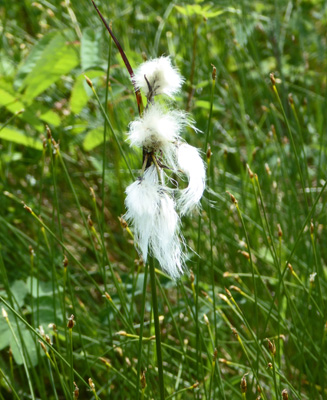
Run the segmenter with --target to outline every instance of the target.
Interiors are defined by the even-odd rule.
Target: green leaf
[[[33,105],[27,106],[22,102],[20,94],[14,92],[10,85],[3,80],[0,83],[0,105],[6,107],[7,110],[14,114],[15,113],[24,109],[25,111],[17,117],[25,121],[36,129],[40,132],[44,132],[44,124],[40,121],[43,121],[54,126],[60,126],[60,118],[54,111],[47,109],[44,105],[37,102],[33,102]]]
[[[99,145],[103,142],[103,127],[99,128],[101,127],[90,130],[87,134],[83,142],[83,147],[85,151],[89,151]]]
[[[39,281],[39,286],[36,278],[34,278],[28,277],[27,280],[26,284],[28,289],[28,291],[34,298],[41,297],[53,296],[52,282],[45,282]],[[33,279],[32,283],[31,279]]]
[[[33,148],[37,150],[41,150],[43,149],[43,145],[41,141],[37,139],[35,139],[29,136],[25,133],[12,127],[7,126],[0,131],[0,139],[1,139],[16,143],[24,146]]]
[[[16,329],[14,329],[16,338],[17,338],[22,350],[25,349],[27,355],[26,359],[27,365],[36,366],[38,361],[36,345],[37,341],[33,338],[31,333],[26,329],[22,328],[21,331],[23,346],[22,345]],[[15,359],[16,364],[21,365],[23,364],[23,359],[21,353],[15,340],[13,336],[10,331],[10,345],[13,355],[14,361]]]
[[[22,85],[24,79],[33,69],[42,56],[45,49],[49,43],[54,37],[56,33],[55,32],[51,32],[40,39],[31,50],[27,58],[18,70],[15,81],[14,86],[19,89]]]
[[[77,51],[73,46],[73,44],[67,43],[67,39],[60,33],[53,37],[43,50],[33,68],[24,80],[23,84],[26,88],[24,97],[27,102],[32,102],[33,99],[48,88],[52,84],[59,80],[61,76],[67,74],[80,63]]]
[[[28,290],[24,281],[20,280],[16,280],[10,288],[11,292],[15,299],[19,307],[22,307],[24,304],[24,300],[28,292]]]
[[[96,32],[91,28],[87,28],[83,30],[81,42],[81,65],[83,70],[85,71],[91,68],[101,67],[100,66],[102,62],[100,56],[100,45],[101,33],[100,31]]]
[[[76,114],[80,113],[87,103],[89,98],[92,94],[92,90],[90,88],[86,83],[84,74],[81,74],[76,80],[72,90],[70,101],[70,107],[72,112]],[[87,71],[87,76],[91,79],[104,75],[104,71],[95,70]]]

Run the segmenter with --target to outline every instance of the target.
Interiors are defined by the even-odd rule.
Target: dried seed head
[[[69,329],[73,329],[74,325],[75,325],[74,316],[75,315],[71,315],[69,319],[68,320],[67,326]]]
[[[190,278],[191,284],[193,284],[195,279],[193,271],[194,270],[190,270]]]
[[[269,341],[271,340],[267,339],[268,343],[268,347],[270,352],[274,357],[276,353],[276,349],[275,342],[273,341]]]
[[[231,290],[234,290],[240,293],[242,292],[240,288],[234,285],[232,285],[228,288]]]
[[[245,257],[245,258],[249,260],[250,258],[250,254],[248,252],[244,251],[237,251]]]
[[[254,174],[250,168],[248,164],[247,163],[247,168],[250,179],[253,179],[254,175]]]
[[[317,274],[316,272],[311,274],[310,273],[309,280],[311,285],[313,285],[315,280],[315,278]]]
[[[118,217],[119,220],[122,227],[122,228],[126,229],[128,227],[128,223],[126,221],[123,217]]]
[[[91,80],[85,75],[84,76],[86,81],[88,85],[92,90],[93,88],[93,84]]]
[[[95,391],[95,385],[91,377],[90,379],[89,377],[88,382],[88,383],[92,391]]]
[[[210,324],[209,320],[206,314],[204,314],[203,317],[206,325],[209,326]]]
[[[118,332],[117,331],[117,335],[122,336],[127,336],[127,332],[122,330]]]
[[[232,298],[232,295],[230,291],[226,288],[225,289],[226,293],[229,298]]]
[[[241,380],[241,385],[240,383],[241,391],[242,393],[246,393],[247,391],[247,386],[246,375],[248,374],[244,374]]]
[[[47,326],[55,332],[57,332],[57,328],[55,324],[53,323],[51,323]]]
[[[284,400],[288,400],[289,399],[287,390],[285,388],[282,392],[282,399]]]
[[[275,86],[276,82],[276,80],[273,73],[270,73],[270,79],[273,86]]]
[[[92,228],[94,224],[92,220],[90,214],[88,217],[88,224],[90,228]]]
[[[314,226],[312,218],[311,220],[310,227],[310,232],[312,236],[314,233]]]
[[[233,334],[237,339],[239,336],[237,330],[232,326],[231,325],[231,329]]]
[[[142,391],[143,390],[146,388],[146,376],[145,378],[146,371],[144,371],[146,370],[142,371],[140,379]]]
[[[88,189],[90,190],[90,194],[93,199],[95,199],[95,193],[93,188],[91,187]]]
[[[29,246],[29,252],[31,256],[34,256],[35,254],[33,247],[30,245]]]
[[[271,176],[271,171],[269,166],[268,163],[265,163],[265,168],[268,175],[269,176]]]
[[[290,270],[291,273],[293,273],[293,268],[291,264],[289,262],[288,265],[287,265],[289,270]]]
[[[52,137],[52,135],[51,131],[48,125],[46,125],[47,136],[50,141]]]
[[[74,400],[77,400],[79,396],[79,389],[76,384],[77,383],[73,382],[75,387],[73,394],[74,398]]]
[[[215,66],[212,64],[211,65],[213,69],[212,72],[212,80],[215,81],[216,79],[217,74],[217,70]]]
[[[225,192],[228,193],[233,204],[237,204],[237,201],[234,195],[227,191]]]
[[[269,362],[267,367],[268,369],[272,369],[273,367],[272,363],[270,362]]]
[[[39,342],[41,346],[41,347],[45,354],[47,354],[47,349],[44,343],[40,340],[39,341]]]
[[[215,362],[218,356],[218,352],[217,348],[214,349],[213,358],[213,362]]]
[[[212,154],[211,148],[210,144],[208,144],[207,152],[206,154],[208,163],[210,161]]]
[[[2,314],[3,318],[8,319],[8,315],[6,310],[2,307]]]
[[[283,234],[280,224],[277,224],[278,232],[278,236],[281,237],[283,236]]]
[[[294,104],[294,100],[292,94],[293,93],[289,93],[288,96],[288,100],[290,105],[292,106]]]
[[[108,368],[111,366],[110,361],[109,359],[103,357],[99,357],[99,360],[105,364]]]
[[[107,300],[112,301],[112,299],[110,295],[106,292],[105,293],[105,298],[106,296]]]
[[[25,210],[26,210],[30,213],[32,214],[33,212],[31,208],[25,204],[23,205]]]
[[[47,335],[45,335],[45,339],[48,344],[52,345],[52,343],[50,337]]]
[[[67,259],[66,255],[64,255],[63,264],[63,265],[66,269],[68,265],[68,257]]]

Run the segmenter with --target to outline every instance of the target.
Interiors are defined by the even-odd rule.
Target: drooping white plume
[[[125,203],[127,211],[124,217],[128,223],[132,225],[135,240],[139,248],[145,263],[147,259],[149,242],[154,228],[156,217],[160,203],[160,186],[158,182],[158,176],[154,165],[145,171],[144,176],[127,187]]]
[[[147,97],[149,94],[149,86],[145,79],[147,79],[152,90],[152,95],[166,94],[171,97],[178,92],[184,82],[184,78],[180,74],[177,68],[172,66],[170,57],[163,57],[158,58],[144,62],[135,72],[133,79],[136,86],[142,90]]]
[[[185,143],[179,145],[177,152],[177,161],[179,167],[188,178],[188,185],[186,189],[182,190],[178,200],[178,204],[181,214],[183,215],[190,211],[199,204],[199,202],[203,194],[205,187],[205,167],[198,149]]]
[[[178,278],[181,274],[183,270],[183,254],[181,248],[181,241],[179,237],[179,217],[175,210],[175,205],[174,200],[170,197],[165,188],[159,184],[156,168],[153,164],[145,171],[144,176],[127,187],[125,203],[127,211],[124,217],[131,226],[134,235],[134,239],[138,250],[142,256],[145,263],[149,252],[158,260],[162,269],[166,272],[174,279]]]
[[[153,255],[159,262],[163,270],[173,278],[176,279],[182,274],[184,261],[183,260],[183,255],[181,247],[181,240],[179,237],[179,217],[175,210],[175,205],[173,199],[166,193],[162,192],[160,200],[160,205],[156,217],[156,221],[154,227],[153,235],[151,238],[151,247]]]

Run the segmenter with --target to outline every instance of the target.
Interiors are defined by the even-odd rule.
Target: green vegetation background
[[[183,233],[188,246],[188,272],[176,283],[157,270],[158,296],[166,399],[327,399],[326,295],[326,141],[327,4],[323,0],[179,2],[117,0],[113,2],[102,0],[97,3],[123,47],[134,69],[146,58],[169,54],[186,79],[182,92],[171,105],[189,111],[204,134],[185,131],[185,139],[201,149],[208,164],[208,181],[201,212],[183,219]],[[124,190],[132,180],[116,141],[83,74],[92,81],[134,175],[141,166],[141,153],[129,148],[125,140],[129,122],[138,115],[135,98],[126,68],[90,2],[85,0],[0,1],[0,301],[4,316],[0,321],[0,399],[70,399],[77,395],[76,382],[82,399],[159,399],[159,392],[150,282],[143,286],[146,267],[140,263],[130,235],[118,219],[124,212]],[[207,161],[206,136],[213,154]],[[212,83],[212,63],[217,69],[217,79]],[[142,348],[139,338],[144,313]],[[145,371],[145,381],[139,380],[139,373]],[[44,126],[50,126],[53,141]],[[234,204],[227,191],[237,198]]]

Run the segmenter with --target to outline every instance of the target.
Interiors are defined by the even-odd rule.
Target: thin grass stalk
[[[289,102],[294,118],[296,122],[297,129],[299,133],[300,141],[301,145],[302,159],[303,165],[306,165],[305,166],[306,177],[311,203],[313,199],[312,195],[310,178],[309,173],[309,169],[308,164],[306,160],[307,158],[304,145],[304,141],[302,128],[299,120],[295,105],[294,100],[291,94],[289,94]]]
[[[33,387],[32,379],[31,378],[23,350],[16,336],[10,321],[7,314],[6,316],[3,311],[3,317],[5,318],[6,322],[8,325],[10,330],[18,349],[23,361],[24,368],[31,396],[32,399],[34,400],[36,399]]]
[[[246,241],[247,245],[247,249],[248,251],[251,268],[252,280],[252,282],[254,290],[254,297],[255,303],[254,301],[255,316],[256,336],[258,336],[259,332],[258,310],[258,296],[256,283],[255,276],[255,266],[254,266],[252,253],[249,239],[247,231],[242,214],[237,201],[234,196],[231,195],[231,199],[235,206],[242,226]],[[257,359],[256,369],[258,374],[259,363],[259,360]]]
[[[139,342],[138,345],[138,354],[137,358],[138,360],[137,369],[136,390],[136,400],[138,400],[140,395],[140,390],[139,392],[140,386],[141,367],[142,363],[142,343],[143,339],[144,317],[145,313],[146,297],[147,279],[149,266],[145,266],[144,269],[144,273],[142,295],[141,313],[140,318]],[[144,396],[144,392],[142,389],[142,399]]]
[[[300,164],[299,159],[294,140],[291,128],[289,124],[288,118],[287,118],[284,107],[282,103],[276,86],[275,81],[273,74],[271,74],[271,77],[272,87],[275,94],[283,116],[285,124],[286,124],[290,139],[291,139],[291,143],[292,147],[295,157],[297,167],[300,177],[301,184],[306,205],[306,209],[308,212],[309,206],[308,201],[306,193],[304,180],[302,170]]]
[[[119,150],[123,158],[131,176],[134,181],[134,175],[127,159],[124,151],[116,134],[109,119],[97,94],[93,85],[93,84],[90,79],[86,77],[86,80],[91,89],[94,94],[99,105],[102,113],[112,133],[119,148]]]
[[[19,320],[47,347],[51,349],[56,356],[61,360],[62,360],[65,365],[70,368],[70,364],[55,348],[44,339],[42,335],[37,332],[16,310],[0,295],[0,302],[2,302]],[[90,387],[87,383],[79,373],[75,370],[74,369],[74,374],[87,386],[85,387]]]
[[[159,319],[158,306],[156,287],[155,271],[154,266],[154,261],[152,257],[149,264],[150,273],[150,277],[152,297],[153,314],[154,318],[155,332],[156,340],[157,362],[159,382],[160,400],[165,400],[164,378],[163,373],[162,353],[161,346],[161,339]],[[139,375],[138,378],[139,380]]]
[[[3,378],[9,387],[11,389],[12,393],[17,400],[21,400],[21,399],[18,395],[14,387],[1,368],[0,369],[0,374]],[[1,391],[0,393],[1,395]]]

